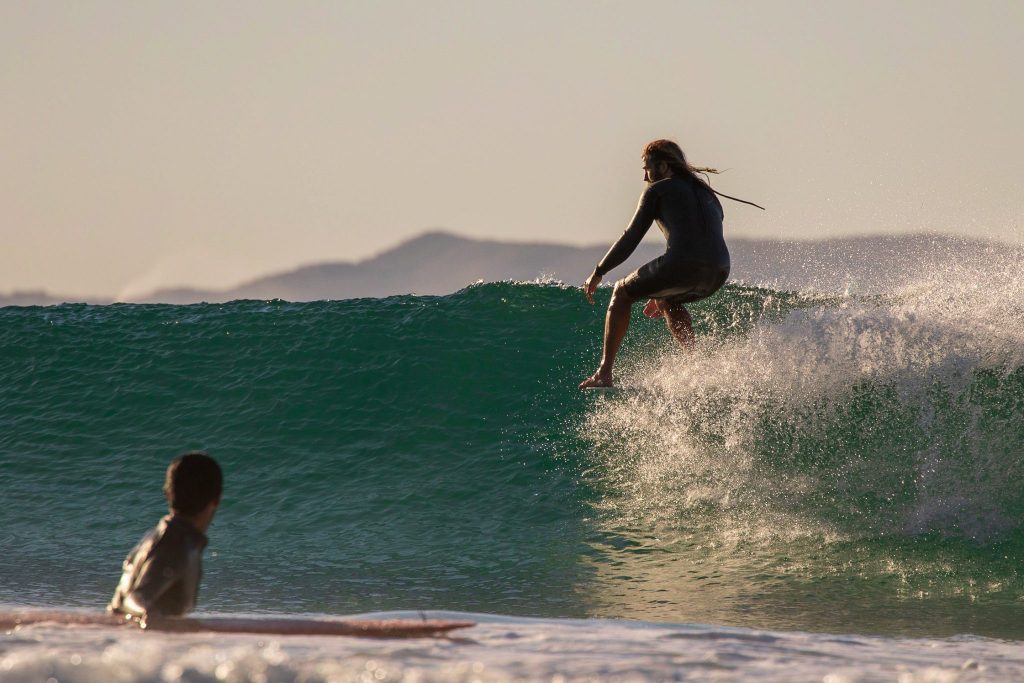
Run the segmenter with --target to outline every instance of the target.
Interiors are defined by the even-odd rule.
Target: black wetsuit
[[[705,187],[689,178],[671,177],[651,183],[642,196],[633,219],[622,235],[608,251],[596,268],[597,274],[602,276],[626,260],[639,244],[653,222],[657,222],[667,241],[666,253],[636,270],[624,279],[624,288],[634,299],[651,298],[683,303],[699,300],[716,292],[727,280],[730,268],[730,259],[723,235],[723,210],[717,197]]]
[[[201,575],[201,557],[208,540],[205,535],[180,517],[169,515],[161,519],[157,526],[148,532],[128,555],[123,564],[123,574],[107,610],[114,612],[136,614],[124,602],[129,596],[149,614],[165,616],[180,616],[195,607]]]

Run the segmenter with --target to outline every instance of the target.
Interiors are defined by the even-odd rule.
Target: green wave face
[[[242,301],[223,305],[0,308],[0,545],[20,560],[0,568],[0,603],[95,606],[110,597],[124,553],[165,510],[160,491],[165,465],[179,452],[200,447],[216,456],[226,471],[225,499],[211,532],[201,605],[207,609],[331,613],[427,608],[550,616],[605,616],[828,630],[1018,633],[1014,608],[1024,590],[1017,568],[1022,558],[1024,380],[1019,305],[988,306],[983,293],[942,297],[931,290],[882,299],[810,297],[734,285],[691,308],[701,343],[693,354],[675,348],[662,323],[636,315],[616,372],[620,389],[607,393],[581,392],[575,386],[597,364],[606,290],[592,309],[575,290],[549,285],[500,283],[474,286],[449,296],[300,303]]]

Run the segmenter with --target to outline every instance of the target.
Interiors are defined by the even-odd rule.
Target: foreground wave
[[[109,598],[124,553],[162,512],[159,485],[167,460],[187,447],[211,450],[226,468],[226,498],[211,533],[201,605],[216,611],[343,614],[378,610],[437,609],[547,617],[603,617],[741,625],[758,628],[936,635],[966,632],[1020,638],[1021,561],[1024,557],[1024,309],[1016,277],[977,282],[948,277],[882,298],[821,297],[734,285],[692,308],[701,347],[691,356],[675,349],[661,324],[636,317],[620,365],[619,392],[593,395],[574,388],[596,362],[603,308],[584,305],[578,291],[551,284],[482,283],[452,295],[303,303],[243,301],[219,305],[122,305],[0,309],[0,485],[7,499],[0,513],[4,547],[23,561],[0,568],[0,601],[20,606],[95,607]]]

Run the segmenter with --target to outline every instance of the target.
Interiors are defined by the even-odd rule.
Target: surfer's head
[[[679,169],[687,169],[688,165],[681,149],[677,144],[669,140],[662,139],[650,142],[644,148],[642,155],[645,181],[652,183],[678,174]]]
[[[177,513],[188,516],[195,515],[207,509],[210,505],[219,503],[222,493],[223,477],[221,469],[217,462],[205,452],[188,452],[175,459],[167,469],[164,487],[164,492],[171,510]]]
[[[659,139],[648,143],[643,149],[642,156],[644,162],[645,180],[652,183],[669,177],[679,177],[690,178],[695,181],[710,188],[705,180],[699,177],[696,173],[719,173],[717,169],[691,166],[687,160],[685,154],[676,142],[666,139]]]

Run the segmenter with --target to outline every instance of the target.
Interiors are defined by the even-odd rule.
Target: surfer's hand
[[[584,283],[583,287],[585,295],[589,303],[593,305],[595,303],[593,295],[602,279],[602,276],[596,273],[596,271],[591,273],[591,274]]]

